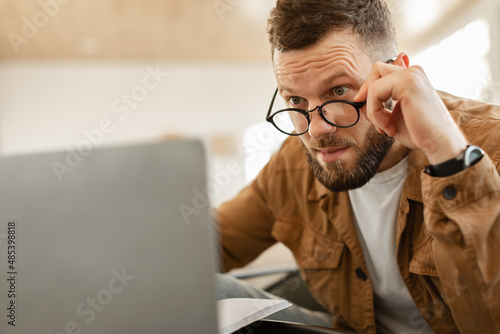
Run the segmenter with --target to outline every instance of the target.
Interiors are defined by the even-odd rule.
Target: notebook
[[[205,185],[205,158],[202,144],[197,141],[183,140],[127,147],[96,148],[77,151],[0,157],[0,333],[39,333],[48,334],[107,333],[217,333],[214,276],[216,266],[213,234]]]

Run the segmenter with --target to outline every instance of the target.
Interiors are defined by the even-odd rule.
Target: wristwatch
[[[450,176],[459,172],[473,165],[482,159],[485,153],[480,147],[472,145],[468,145],[466,149],[457,157],[446,161],[436,165],[427,165],[424,172],[432,176],[443,177]]]

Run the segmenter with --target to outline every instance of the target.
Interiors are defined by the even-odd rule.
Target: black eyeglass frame
[[[281,109],[277,111],[271,115],[272,108],[279,89],[277,87],[266,115],[266,121],[267,121],[274,125],[275,128],[281,132],[287,135],[294,136],[299,136],[305,134],[309,129],[311,122],[309,114],[317,109],[319,114],[328,124],[340,128],[348,128],[353,126],[357,124],[359,120],[360,116],[360,110],[366,103],[366,101],[356,102],[349,101],[345,100],[331,100],[324,103],[310,110],[308,110],[297,108],[289,108]],[[357,117],[356,122],[348,126],[344,126],[338,125],[328,120],[325,116],[323,112],[323,107],[327,105],[333,103],[342,103],[347,104],[352,106],[356,109],[357,113]],[[305,131],[298,133],[289,133],[282,130],[274,123],[273,117],[277,114],[283,112],[287,112],[290,111],[295,111],[300,113],[304,115],[308,121],[308,125]],[[393,62],[397,59],[397,55],[395,57],[388,59],[385,63],[389,64]]]
[[[348,128],[353,126],[357,124],[359,120],[360,116],[360,109],[365,105],[366,101],[359,102],[355,102],[344,100],[331,100],[324,103],[310,110],[306,110],[298,108],[289,108],[281,109],[277,111],[271,115],[272,108],[276,97],[278,92],[278,87],[274,94],[269,108],[266,117],[266,121],[267,121],[274,125],[276,129],[285,134],[293,136],[299,136],[305,133],[309,130],[310,124],[311,122],[309,114],[317,110],[320,116],[329,124],[336,127],[341,128]],[[347,104],[352,106],[356,109],[357,113],[357,117],[355,122],[351,125],[346,126],[338,125],[332,122],[325,117],[323,110],[324,107],[329,104],[333,104],[334,103],[342,103]],[[289,111],[293,111],[298,112],[304,115],[308,121],[308,125],[305,131],[298,133],[289,133],[282,130],[277,126],[274,122],[273,118],[276,114]]]

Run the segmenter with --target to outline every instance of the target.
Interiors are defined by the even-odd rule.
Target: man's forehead
[[[329,33],[317,43],[311,46],[305,48],[294,50],[280,51],[275,49],[273,56],[273,66],[276,74],[283,74],[284,71],[289,72],[300,72],[304,66],[324,66],[326,62],[334,60],[333,58],[341,59],[350,62],[360,58],[365,58],[369,57],[363,51],[355,34],[349,31],[333,31]]]

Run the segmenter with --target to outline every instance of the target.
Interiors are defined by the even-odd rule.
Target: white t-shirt
[[[375,314],[377,325],[377,332],[382,333],[433,333],[421,315],[409,293],[400,273],[396,258],[396,224],[401,194],[407,171],[408,159],[406,158],[391,168],[377,174],[363,187],[349,191],[349,195],[359,239],[362,248],[369,277],[373,286]]]

